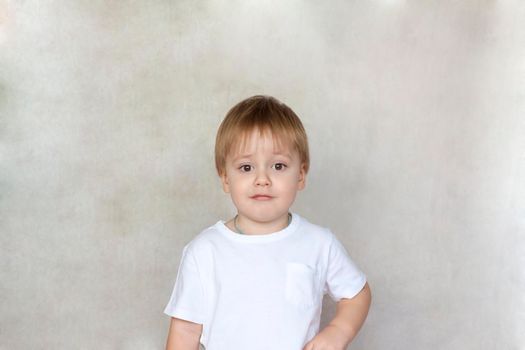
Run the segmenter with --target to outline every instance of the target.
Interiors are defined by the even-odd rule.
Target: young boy
[[[289,210],[298,192],[304,188],[309,165],[309,153],[306,133],[300,120],[290,108],[273,97],[257,95],[240,102],[229,111],[218,130],[215,148],[215,163],[224,191],[230,194],[238,213],[227,222],[221,220],[205,229],[184,247],[173,292],[164,312],[172,317],[166,346],[167,350],[197,350],[200,342],[208,350],[301,350],[346,349],[363,324],[370,306],[371,296],[365,274],[356,266],[341,243],[329,229],[312,224],[298,214]],[[319,327],[323,296],[326,292],[338,304],[335,318],[319,333]]]

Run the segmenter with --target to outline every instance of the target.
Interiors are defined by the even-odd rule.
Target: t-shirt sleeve
[[[183,250],[181,259],[178,270],[177,276],[169,302],[165,308],[164,313],[170,316],[200,324],[204,324],[205,318],[205,308],[204,291],[197,263],[187,244]]]
[[[324,288],[324,294],[328,293],[333,300],[337,302],[342,298],[346,298],[350,299],[359,293],[365,285],[367,280],[365,275],[352,260],[345,248],[333,233],[330,233],[332,237],[329,250],[326,282]]]

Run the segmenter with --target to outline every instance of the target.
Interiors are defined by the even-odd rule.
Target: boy
[[[218,130],[215,148],[215,164],[225,192],[229,193],[238,213],[234,218],[226,222],[219,220],[216,224],[205,229],[184,247],[174,288],[164,313],[172,317],[166,346],[166,350],[198,350],[199,342],[209,350],[316,350],[331,349],[344,350],[360,329],[367,315],[371,299],[370,289],[364,273],[354,264],[343,246],[329,229],[312,224],[296,213],[289,211],[298,191],[304,188],[309,165],[309,154],[306,133],[300,120],[290,108],[273,97],[257,95],[240,102],[229,111]],[[336,317],[318,334],[322,305],[322,296],[327,293],[337,304]]]

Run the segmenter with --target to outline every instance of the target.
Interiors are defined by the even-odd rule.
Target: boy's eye
[[[275,164],[276,170],[282,170],[286,167],[288,167],[283,163],[277,163]]]
[[[242,165],[238,168],[243,172],[248,172],[250,171],[252,166],[247,164],[243,164],[245,165]],[[282,163],[276,163],[275,165],[275,169],[278,171],[284,170],[287,166],[286,164]]]

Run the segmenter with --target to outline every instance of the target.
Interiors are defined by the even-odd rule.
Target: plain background
[[[253,94],[271,94],[290,106],[302,119],[309,135],[312,163],[305,190],[300,192],[292,209],[317,224],[331,228],[369,278],[374,300],[367,320],[351,349],[524,350],[525,342],[525,5],[519,1],[167,1],[12,1],[0,0],[0,220],[0,349],[162,349],[165,343],[169,318],[162,313],[174,283],[182,247],[201,230],[236,213],[229,197],[223,193],[212,162],[216,129],[230,106]],[[334,304],[325,299],[324,323],[330,319]]]

